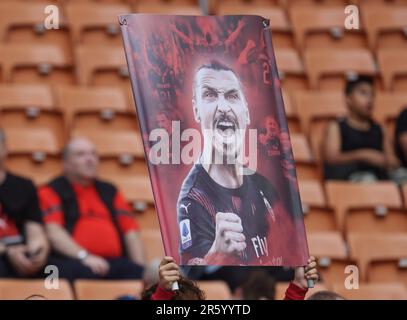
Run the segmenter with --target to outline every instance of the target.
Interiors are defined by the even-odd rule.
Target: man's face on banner
[[[197,73],[195,77],[195,88],[193,102],[194,113],[196,121],[200,123],[204,138],[205,147],[209,142],[217,153],[226,156],[234,157],[240,153],[243,144],[246,126],[250,123],[249,114],[246,101],[239,81],[234,73],[229,70],[217,70],[209,68],[202,68]]]

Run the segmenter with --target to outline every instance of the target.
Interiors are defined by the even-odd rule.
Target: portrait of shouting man
[[[180,235],[179,246],[182,265],[294,265],[307,259],[306,243],[300,243],[306,236],[296,234],[304,229],[297,230],[294,219],[288,212],[276,189],[267,178],[244,166],[241,157],[244,152],[245,137],[247,128],[250,124],[250,110],[239,78],[232,69],[215,60],[199,67],[194,76],[192,104],[195,120],[199,123],[203,137],[203,147],[199,160],[193,166],[182,185],[177,204],[177,215]]]

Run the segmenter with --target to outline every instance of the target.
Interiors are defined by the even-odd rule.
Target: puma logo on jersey
[[[188,215],[189,214],[188,209],[188,207],[192,204],[190,203],[186,204],[188,205],[180,204],[180,208],[182,209],[183,207]]]

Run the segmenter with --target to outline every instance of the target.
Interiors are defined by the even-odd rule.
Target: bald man
[[[53,250],[49,263],[57,266],[60,277],[72,280],[80,278],[127,279],[137,279],[141,277],[144,263],[144,250],[139,237],[139,227],[131,213],[131,210],[121,194],[114,185],[97,179],[97,174],[99,161],[94,145],[88,140],[84,138],[73,138],[66,146],[63,153],[63,175],[56,178],[39,190],[40,204],[47,231]]]

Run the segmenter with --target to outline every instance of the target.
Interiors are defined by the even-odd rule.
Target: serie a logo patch
[[[181,241],[181,246],[184,250],[188,248],[192,245],[192,240],[190,224],[190,220],[189,219],[185,219],[181,221],[179,225],[180,229]]]

